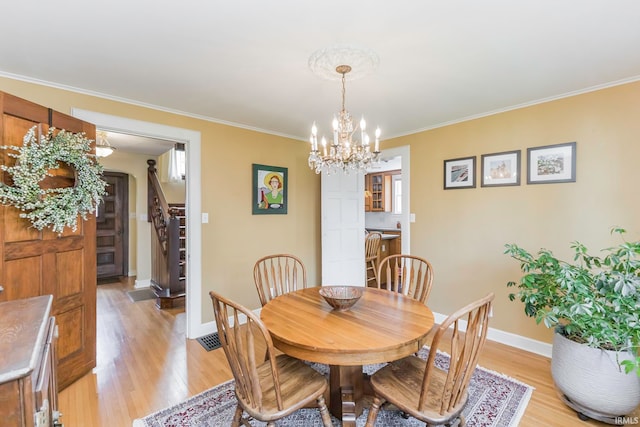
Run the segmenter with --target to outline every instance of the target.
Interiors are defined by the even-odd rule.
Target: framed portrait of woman
[[[253,188],[252,195],[252,214],[287,214],[287,207],[288,203],[287,190],[288,185],[287,178],[287,168],[277,167],[258,164],[253,164],[252,184]]]

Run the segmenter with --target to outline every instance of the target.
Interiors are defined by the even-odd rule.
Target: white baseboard
[[[127,275],[129,277],[133,277],[137,275],[137,271],[135,270],[130,270]]]
[[[538,354],[548,358],[551,358],[551,344],[535,340],[515,334],[496,329],[490,327],[487,334],[487,339],[494,341],[516,348]],[[439,313],[434,313],[436,323],[440,323],[444,321],[447,316]],[[466,322],[461,322],[461,329],[466,330]]]
[[[147,288],[151,286],[151,280],[149,279],[144,279],[142,280],[135,280],[134,288],[136,289],[143,288]]]
[[[193,335],[185,337],[189,339],[194,339],[217,332],[217,327],[215,321],[210,321],[212,322],[202,323],[197,326],[197,328],[192,328],[191,333]]]

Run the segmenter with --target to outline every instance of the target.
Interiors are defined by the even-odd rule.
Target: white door
[[[348,175],[341,172],[330,175],[322,172],[321,183],[321,223],[322,245],[322,285],[341,285],[364,286],[365,282],[364,240],[365,236],[364,205],[364,174],[352,172]]]

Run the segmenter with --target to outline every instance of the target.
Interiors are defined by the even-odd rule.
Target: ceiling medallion
[[[337,45],[331,47],[318,50],[313,53],[310,57],[308,63],[309,68],[317,75],[322,78],[329,80],[339,80],[343,77],[336,72],[336,68],[341,65],[348,64],[351,68],[351,70],[346,78],[349,82],[366,76],[371,74],[377,69],[379,62],[379,58],[377,54],[370,49],[346,45]]]

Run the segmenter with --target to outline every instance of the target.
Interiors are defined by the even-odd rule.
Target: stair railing
[[[151,285],[156,295],[156,305],[160,308],[169,308],[173,306],[173,300],[185,296],[185,257],[180,255],[184,252],[184,240],[185,236],[181,236],[181,230],[186,229],[182,223],[184,216],[184,207],[176,207],[168,204],[165,197],[157,175],[156,160],[148,159],[148,221],[153,224],[152,243],[152,270]]]

